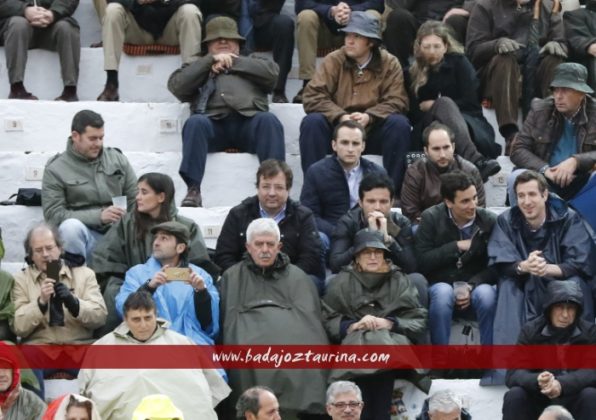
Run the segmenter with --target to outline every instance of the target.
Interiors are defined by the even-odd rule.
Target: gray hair
[[[236,419],[245,419],[245,413],[249,412],[257,416],[260,408],[260,395],[264,392],[269,392],[272,394],[274,394],[272,390],[265,386],[254,386],[244,391],[238,400],[235,407],[236,411]]]
[[[249,242],[252,240],[255,235],[266,234],[274,235],[279,243],[281,236],[280,231],[278,225],[273,219],[269,218],[260,218],[252,221],[248,226],[246,232],[246,241]]]
[[[354,382],[348,381],[337,381],[330,384],[326,392],[326,403],[329,404],[333,403],[335,400],[335,396],[338,394],[353,392],[356,394],[359,401],[362,401],[362,394],[360,389]]]
[[[557,420],[574,420],[574,419],[570,412],[562,406],[560,405],[552,405],[547,407],[546,407],[542,413],[541,416],[546,413],[554,414],[556,419]]]
[[[461,399],[452,392],[448,390],[445,390],[434,393],[429,399],[429,406],[428,413],[448,413],[456,409],[461,410],[462,408],[462,404]]]

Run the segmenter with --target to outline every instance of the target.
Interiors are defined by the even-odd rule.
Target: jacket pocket
[[[94,186],[92,186],[88,180],[81,179],[77,180],[66,181],[66,201],[70,207],[79,208],[87,206],[96,201],[97,194]]]

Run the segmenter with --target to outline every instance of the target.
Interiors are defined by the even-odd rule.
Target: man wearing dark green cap
[[[188,187],[187,195],[182,202],[182,207],[198,207],[202,205],[200,187],[205,170],[207,153],[220,152],[231,148],[257,155],[260,162],[271,158],[285,161],[285,147],[283,127],[277,117],[268,111],[268,95],[275,87],[280,67],[269,59],[239,56],[240,46],[245,39],[239,35],[235,21],[228,17],[220,16],[209,21],[206,26],[206,38],[202,41],[207,48],[207,54],[175,71],[169,78],[168,88],[181,102],[191,102],[191,115],[184,125],[182,135],[182,160],[179,172]]]
[[[596,131],[596,103],[591,95],[594,91],[587,83],[588,71],[583,65],[575,63],[561,63],[555,70],[553,79],[550,85],[553,93],[552,97],[533,101],[531,110],[526,119],[522,130],[514,141],[511,152],[511,160],[518,169],[512,173],[508,181],[510,205],[515,205],[517,200],[512,189],[515,179],[525,169],[531,169],[539,172],[545,176],[549,184],[549,189],[566,200],[574,198],[586,184],[590,177],[596,163],[596,142],[594,138]]]
[[[171,329],[187,336],[198,344],[212,344],[219,331],[219,295],[209,274],[199,267],[187,262],[190,233],[187,227],[179,222],[169,221],[155,226],[150,230],[154,237],[152,255],[146,263],[134,266],[126,272],[125,280],[116,299],[116,309],[122,317],[124,303],[130,294],[139,290],[145,290],[152,294],[155,301],[158,316],[171,322]]]

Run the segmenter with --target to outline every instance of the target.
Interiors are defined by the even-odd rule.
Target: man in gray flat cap
[[[334,126],[343,121],[350,120],[355,121],[365,128],[367,135],[365,154],[381,154],[383,158],[383,165],[394,182],[397,197],[400,191],[405,169],[404,157],[410,146],[410,125],[404,114],[408,109],[408,99],[405,88],[402,69],[396,57],[379,48],[381,41],[379,19],[366,12],[354,11],[351,15],[349,23],[339,30],[345,32],[344,45],[341,49],[327,55],[311,81],[305,88],[303,96],[304,108],[307,114],[301,124],[299,141],[303,173],[314,163],[331,153],[331,139]]]
[[[596,102],[591,95],[594,91],[587,83],[588,71],[583,65],[575,63],[562,63],[556,67],[551,85],[552,97],[534,100],[523,127],[513,144],[510,158],[518,170],[513,171],[508,182],[510,206],[515,205],[517,200],[512,187],[517,176],[526,169],[532,169],[544,175],[548,182],[550,190],[567,200],[576,196],[586,185],[596,164],[596,142],[593,137],[596,132]]]

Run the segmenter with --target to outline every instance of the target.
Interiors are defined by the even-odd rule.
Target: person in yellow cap
[[[168,396],[159,394],[155,394],[144,397],[133,413],[132,420],[184,420],[183,414],[174,404]]]

